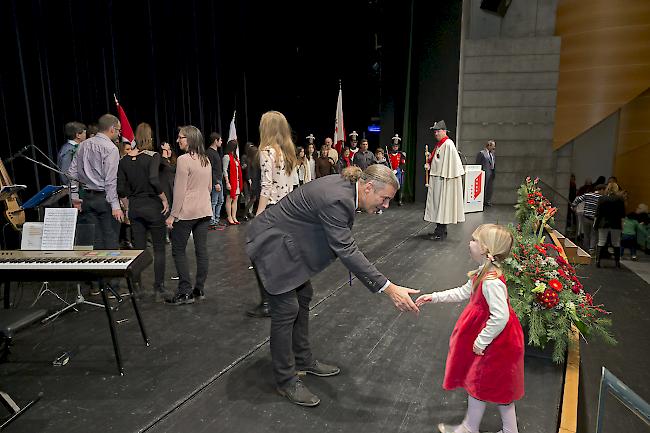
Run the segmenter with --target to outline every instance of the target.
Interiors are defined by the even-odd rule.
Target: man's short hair
[[[368,144],[368,140],[364,138],[360,140],[360,144]]]
[[[85,124],[79,122],[73,121],[74,122],[69,122],[65,125],[64,129],[65,135],[68,140],[74,140],[77,134],[82,132],[87,129]]]
[[[98,121],[98,126],[99,132],[104,132],[108,131],[112,127],[117,127],[120,123],[119,119],[115,116],[107,113],[101,116]]]
[[[605,184],[599,184],[594,187],[595,192],[596,191],[601,191],[606,189],[607,185]]]
[[[221,139],[222,137],[220,133],[216,132],[212,132],[209,136],[209,145],[211,145],[217,140]]]

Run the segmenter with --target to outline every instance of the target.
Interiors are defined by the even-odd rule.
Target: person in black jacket
[[[390,168],[375,164],[363,171],[357,167],[348,167],[340,176],[330,175],[312,181],[289,193],[276,204],[267,208],[250,223],[245,247],[269,300],[271,317],[270,346],[274,376],[278,393],[298,405],[310,407],[319,405],[320,399],[304,385],[298,376],[308,374],[324,377],[340,374],[340,368],[318,361],[312,353],[309,338],[309,306],[314,292],[310,279],[325,269],[337,258],[373,293],[383,293],[391,299],[397,309],[416,313],[420,310],[409,296],[420,291],[396,285],[379,272],[358,248],[352,230],[357,208],[375,215],[379,209],[387,209],[399,186],[398,181]]]
[[[620,189],[616,183],[609,183],[605,189],[605,193],[599,200],[595,216],[594,227],[598,233],[598,248],[596,252],[596,266],[601,267],[601,258],[607,249],[607,242],[608,234],[611,238],[611,242],[614,249],[614,254],[616,267],[620,269],[620,244],[622,225],[622,221],[625,216],[625,206],[623,198],[620,193]]]
[[[220,149],[222,145],[222,138],[220,134],[216,132],[212,132],[209,137],[210,141],[210,145],[206,151],[212,167],[212,180],[213,188],[211,194],[211,204],[213,211],[213,216],[209,227],[214,228],[220,225],[225,225],[220,222],[221,209],[224,203],[223,186],[223,177],[222,156],[220,152]]]
[[[160,182],[159,175],[161,160],[160,154],[153,151],[150,145],[143,144],[143,149],[137,147],[133,149],[121,159],[118,168],[117,191],[119,196],[127,206],[128,216],[131,222],[134,247],[139,250],[145,250],[147,246],[147,232],[151,232],[154,254],[154,283],[153,290],[157,301],[163,302],[165,291],[164,285],[165,265],[166,233],[165,216],[169,211],[169,204]]]

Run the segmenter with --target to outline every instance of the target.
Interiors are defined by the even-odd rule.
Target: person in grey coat
[[[488,140],[485,146],[486,147],[477,153],[476,160],[476,164],[482,166],[482,169],[485,173],[485,205],[488,206],[492,205],[491,201],[493,189],[493,184],[495,176],[495,157],[494,153],[496,145],[494,140]]]
[[[395,285],[379,272],[357,247],[352,231],[356,210],[361,209],[371,214],[388,207],[399,186],[396,178],[391,169],[382,165],[372,165],[364,171],[357,167],[349,167],[342,174],[319,178],[288,194],[275,205],[267,209],[250,223],[246,243],[246,250],[269,296],[271,319],[270,344],[274,376],[279,394],[286,397],[293,403],[304,406],[316,406],[321,401],[298,379],[298,374],[312,374],[318,376],[333,376],[341,372],[338,367],[315,360],[312,354],[308,337],[309,306],[313,293],[310,278],[322,271],[338,258],[371,292],[387,294],[399,311],[419,312],[410,295],[420,291]]]

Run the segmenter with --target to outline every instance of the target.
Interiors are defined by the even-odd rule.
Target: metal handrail
[[[650,425],[650,405],[643,399],[604,367],[602,367],[602,373],[599,393],[599,397],[596,432],[602,433],[604,411],[606,398],[605,391],[608,391],[628,409],[648,425]]]

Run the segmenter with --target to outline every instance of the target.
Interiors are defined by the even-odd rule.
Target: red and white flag
[[[237,140],[236,126],[235,123],[236,111],[234,111],[232,119],[230,124],[228,138],[228,142],[232,140]],[[238,159],[239,157],[239,146],[237,146],[236,151],[236,155]]]
[[[117,98],[114,93],[115,102],[117,107],[118,115],[121,125],[121,134],[122,140],[125,140],[133,144],[135,138],[134,133],[127,117],[123,108],[119,103]]]
[[[345,144],[346,135],[344,125],[342,103],[342,90],[340,86],[338,97],[335,124],[334,138],[333,140],[335,149],[336,149],[339,155],[342,155],[342,150]]]

